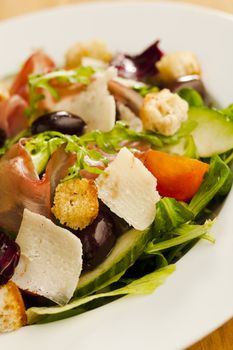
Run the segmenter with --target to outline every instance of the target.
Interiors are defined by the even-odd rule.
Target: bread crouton
[[[55,217],[63,224],[73,229],[82,229],[91,224],[98,214],[99,206],[98,200],[97,189],[93,181],[85,179],[72,179],[58,185],[56,189],[54,200],[54,205],[51,210]]]
[[[92,40],[94,41],[84,42],[79,42],[72,46],[68,51],[66,55],[66,66],[68,69],[72,69],[77,67],[81,64],[83,56],[84,57],[88,57],[100,60],[104,62],[109,63],[110,62],[112,58],[112,54],[109,52],[105,43],[101,41],[97,40]]]
[[[11,280],[8,283],[0,287],[0,333],[13,331],[25,325],[27,321],[26,316],[24,303],[22,297],[18,288]]]

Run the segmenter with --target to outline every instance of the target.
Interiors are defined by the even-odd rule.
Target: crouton
[[[186,75],[191,75],[195,74],[200,75],[201,73],[201,68],[197,58],[192,52],[174,52],[176,53],[171,53],[163,56],[160,61],[156,62],[156,66],[160,73],[160,77],[163,81],[168,82],[179,78]]]
[[[26,325],[27,321],[26,316],[24,303],[22,297],[18,288],[11,280],[8,283],[0,287],[0,333],[13,331],[25,325]]]
[[[66,66],[68,69],[72,69],[77,67],[81,64],[83,57],[88,57],[100,60],[106,63],[110,62],[112,58],[112,55],[108,50],[105,43],[101,41],[97,40],[92,40],[94,41],[84,42],[79,42],[72,46],[68,51],[66,55]]]
[[[169,89],[164,89],[156,93],[151,93],[147,95],[144,99],[143,105],[141,109],[140,114],[143,124],[144,130],[154,131],[158,132],[163,135],[168,136],[174,135],[179,129],[182,123],[188,119],[188,103],[175,93],[171,93]]]
[[[54,200],[54,205],[52,209],[51,209],[55,217],[63,224],[73,229],[82,229],[91,224],[98,214],[99,206],[98,200],[97,189],[93,181],[85,179],[72,179],[58,185],[56,189]]]

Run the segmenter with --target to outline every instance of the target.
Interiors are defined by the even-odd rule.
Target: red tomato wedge
[[[144,164],[147,168],[157,179],[157,189],[162,196],[172,197],[178,200],[185,201],[189,201],[195,194],[198,190],[203,180],[204,175],[209,170],[209,165],[201,161],[181,156],[170,155],[166,153],[158,151],[153,150],[149,150],[143,155]]]
[[[24,98],[24,99],[28,101],[28,79],[29,75],[34,74],[41,74],[46,73],[51,71],[55,68],[55,64],[53,60],[41,50],[34,52],[27,60],[24,64],[21,70],[16,77],[10,90],[10,94],[13,95],[17,94]]]

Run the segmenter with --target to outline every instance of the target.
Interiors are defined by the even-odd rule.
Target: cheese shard
[[[72,297],[78,282],[82,267],[82,245],[80,239],[67,230],[56,225],[51,221],[45,217],[25,209],[21,226],[16,241],[19,245],[21,250],[21,254],[19,262],[12,279],[17,286],[23,290],[31,292],[37,295],[43,296],[53,301],[58,304],[63,305],[67,303]]]
[[[98,189],[98,196],[114,213],[125,220],[128,224],[132,225],[135,229],[142,230],[146,229],[153,221],[155,216],[156,204],[160,199],[160,197],[156,189],[157,183],[156,179],[147,169],[140,160],[135,157],[128,149],[124,147],[120,151],[112,163],[106,168],[105,173],[101,174],[95,181]]]
[[[106,70],[95,74],[95,80],[91,84],[87,86],[86,90],[77,94],[61,99],[53,108],[53,110],[65,110],[71,113],[75,114],[79,116],[85,121],[86,125],[86,131],[90,131],[98,129],[105,132],[109,131],[113,128],[115,124],[116,114],[116,106],[115,101],[113,96],[109,93],[107,85],[108,81],[116,77],[116,68],[111,67]]]

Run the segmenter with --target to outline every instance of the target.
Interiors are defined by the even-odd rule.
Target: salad
[[[121,52],[112,53],[102,41],[78,42],[66,52],[65,63],[61,68],[42,50],[35,51],[26,61],[17,74],[0,80],[0,299],[0,332],[8,332],[26,325],[51,322],[83,313],[113,301],[125,295],[149,294],[166,281],[167,277],[175,271],[175,265],[201,238],[215,244],[211,231],[218,209],[232,187],[233,175],[230,167],[233,157],[233,104],[223,109],[214,106],[202,80],[201,66],[195,54],[188,52],[163,53],[158,40],[137,56]]]

